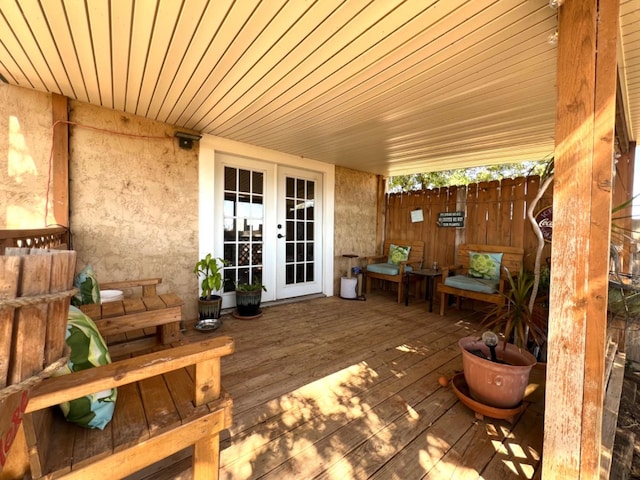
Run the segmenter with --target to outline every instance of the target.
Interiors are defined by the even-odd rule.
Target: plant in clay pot
[[[530,338],[537,344],[543,343],[545,336],[544,331],[535,324],[529,305],[533,279],[529,272],[521,272],[517,277],[508,276],[511,289],[505,295],[505,304],[496,306],[485,316],[484,325],[494,330],[485,332],[481,338],[473,337],[466,337],[460,340],[459,345],[462,351],[464,376],[472,398],[487,405],[498,408],[509,409],[517,407],[521,402],[528,384],[530,371],[538,361],[526,348]],[[495,332],[501,332],[501,339]]]

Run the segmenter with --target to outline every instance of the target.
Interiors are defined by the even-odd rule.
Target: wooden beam
[[[616,49],[619,0],[566,1],[559,11],[555,170],[554,200],[554,236],[552,248],[552,282],[549,337],[543,466],[543,478],[599,478],[603,403],[604,354],[606,335],[606,319],[614,129],[615,125],[616,69]]]
[[[68,121],[68,106],[67,97],[53,93],[52,96],[52,125],[54,125],[52,136],[51,192],[52,208],[47,219],[47,226],[57,224],[65,227],[69,227],[69,178],[68,155],[68,123],[55,123]]]
[[[606,393],[605,372],[609,262],[612,202],[617,85],[617,38],[619,28],[619,0],[599,0],[597,16],[595,89],[594,128],[593,136],[594,152],[591,193],[592,203],[588,277],[590,297],[587,306],[585,379],[584,406],[582,424],[581,472],[596,478],[600,473],[604,403]]]

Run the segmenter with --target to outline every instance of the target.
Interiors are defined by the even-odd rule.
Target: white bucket
[[[122,291],[118,290],[101,290],[100,295],[101,303],[104,303],[124,300],[124,296]]]
[[[353,277],[351,278],[345,277],[341,277],[341,292],[340,294],[341,298],[350,299],[357,298],[356,285],[357,287],[357,278]]]

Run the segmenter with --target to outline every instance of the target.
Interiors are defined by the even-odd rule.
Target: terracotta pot
[[[530,371],[537,362],[535,357],[525,350],[521,351],[513,344],[507,344],[506,349],[503,349],[503,342],[499,341],[496,351],[497,359],[507,363],[497,363],[470,353],[474,350],[480,350],[490,359],[490,349],[480,340],[475,337],[464,337],[458,342],[462,352],[464,376],[472,398],[487,405],[499,408],[514,408],[521,402],[528,384]]]

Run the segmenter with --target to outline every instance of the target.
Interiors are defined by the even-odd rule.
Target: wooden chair
[[[518,274],[522,268],[524,252],[524,248],[498,245],[464,244],[459,246],[457,259],[458,265],[443,268],[442,282],[438,284],[437,291],[441,294],[440,305],[440,315],[444,315],[448,299],[447,295],[456,295],[458,308],[461,307],[462,297],[500,305],[505,303],[504,290],[508,272],[512,275]],[[487,253],[502,253],[500,276],[496,289],[490,289],[493,293],[475,291],[445,284],[447,278],[454,275],[466,277],[469,271],[470,252]]]
[[[197,480],[218,479],[219,457],[219,433],[231,425],[232,401],[220,385],[220,358],[234,351],[234,341],[229,337],[218,337],[212,339],[123,360],[107,365],[45,380],[31,390],[24,423],[32,478],[63,478],[67,479],[122,478],[193,445],[193,478]],[[56,407],[59,403],[112,387],[119,387],[114,417],[104,430],[90,430],[66,422]]]
[[[371,293],[372,280],[377,279],[398,284],[398,294],[397,300],[399,304],[404,300],[404,278],[407,265],[414,269],[420,269],[422,265],[425,245],[423,241],[415,240],[410,241],[406,240],[388,240],[384,242],[382,255],[367,257],[367,265],[365,273],[366,281],[366,294]],[[396,266],[388,263],[387,261],[391,244],[403,246],[410,246],[409,256],[407,261],[403,262]],[[377,272],[370,269],[371,265],[384,265],[384,273]]]

